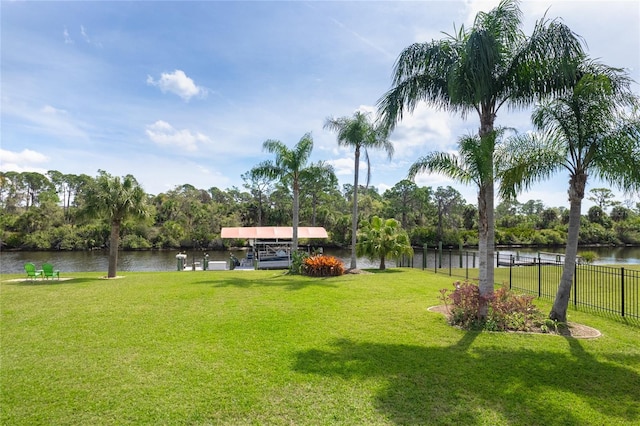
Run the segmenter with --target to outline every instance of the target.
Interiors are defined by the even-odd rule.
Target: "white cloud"
[[[46,105],[36,114],[28,119],[30,119],[48,129],[49,133],[53,134],[60,137],[69,137],[86,139],[87,135],[81,127],[84,125],[80,123],[65,110],[56,108],[50,105]]]
[[[37,172],[42,174],[46,173],[47,169],[42,167],[37,167],[37,165],[48,163],[49,158],[43,154],[29,149],[23,149],[22,151],[18,152],[0,149],[0,168],[3,172],[12,171],[21,173],[22,172]]]
[[[176,70],[172,73],[162,73],[160,79],[156,80],[150,76],[147,77],[147,84],[159,87],[164,94],[168,92],[176,94],[186,101],[188,101],[195,96],[205,96],[207,92],[206,88],[196,85],[193,80],[186,75],[182,70]]]
[[[63,35],[65,44],[72,44],[74,43],[72,39],[69,34],[68,29],[65,27],[64,26]]]
[[[354,170],[354,158],[339,158],[341,159],[329,160],[325,161],[329,164],[334,167],[334,169],[336,176],[353,176]]]
[[[170,124],[161,120],[159,120],[154,123],[147,126],[146,133],[150,140],[159,145],[165,146],[169,146],[185,150],[191,152],[198,150],[198,144],[205,143],[210,143],[211,139],[207,136],[199,132],[193,132],[187,129],[177,130]]]
[[[82,25],[80,26],[81,32],[81,34],[86,42],[89,43],[91,43],[89,36],[88,36],[84,26]]]
[[[488,12],[499,5],[499,0],[465,0],[466,14],[465,27],[470,27],[473,23],[476,17],[479,12]]]
[[[452,129],[456,120],[450,113],[442,111],[437,111],[424,105],[419,105],[412,114],[405,115],[390,137],[395,149],[394,158],[399,160],[406,159],[415,159],[428,153],[434,151],[443,151],[451,149],[455,144],[457,139],[460,135],[452,136]]]
[[[2,158],[2,163],[8,162],[9,163],[27,163],[31,164],[36,163],[46,163],[50,159],[46,156],[36,151],[25,149],[20,152],[16,152],[0,149],[0,153]]]
[[[87,140],[88,136],[84,129],[87,128],[87,124],[80,121],[65,110],[57,108],[47,104],[41,107],[33,107],[24,103],[16,102],[10,98],[2,98],[2,108],[3,120],[9,116],[18,118],[32,124],[43,133],[49,136],[67,140],[75,138]]]

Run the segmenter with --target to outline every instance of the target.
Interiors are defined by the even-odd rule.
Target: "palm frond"
[[[539,134],[524,134],[510,138],[502,151],[497,172],[500,182],[499,194],[504,198],[512,198],[535,183],[548,178],[564,167],[566,152],[562,149],[557,140],[548,135],[544,136]]]
[[[584,60],[585,54],[582,46],[583,40],[568,27],[559,20],[548,20],[546,17],[537,21],[531,36],[523,40],[514,53],[513,58],[506,73],[507,84],[504,86],[508,89],[507,98],[511,106],[518,108],[527,106],[537,99],[545,98],[550,95],[566,93],[567,89],[573,86],[578,78],[578,65]]]
[[[416,43],[403,50],[397,60],[394,68],[393,87],[378,100],[378,122],[384,129],[393,129],[397,123],[402,120],[405,111],[411,113],[419,103],[424,101],[437,108],[454,111],[463,110],[467,107],[451,102],[449,91],[449,76],[451,68],[459,59],[458,46],[450,40],[442,40],[428,43]]]
[[[294,152],[295,162],[298,168],[303,168],[306,163],[310,157],[313,149],[313,139],[310,133],[306,133],[299,141],[294,148]]]
[[[464,163],[458,155],[441,152],[434,152],[420,158],[409,167],[408,178],[413,180],[417,174],[422,172],[439,173],[465,184],[474,181],[473,177],[471,176]]]
[[[271,160],[267,160],[260,163],[253,168],[252,169],[252,173],[257,177],[263,178],[276,179],[282,177],[284,173],[283,169],[275,165]]]
[[[593,160],[592,167],[593,172],[599,179],[617,187],[627,193],[640,191],[640,115],[623,120],[619,127],[604,137],[599,145],[598,154]]]

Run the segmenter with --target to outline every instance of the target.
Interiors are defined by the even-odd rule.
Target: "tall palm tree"
[[[403,255],[408,255],[413,256],[413,249],[411,245],[409,237],[406,231],[402,229],[400,222],[393,218],[387,219],[386,220],[377,216],[373,216],[370,221],[364,223],[360,231],[360,239],[356,246],[358,255],[369,257],[372,260],[379,259],[380,263],[379,270],[386,270],[385,261],[387,257],[391,257],[398,258]]]
[[[390,160],[394,152],[393,144],[388,140],[388,132],[384,129],[373,124],[369,119],[368,114],[357,110],[352,117],[344,117],[336,118],[330,117],[326,119],[324,127],[337,132],[337,137],[339,146],[350,147],[355,150],[352,220],[351,253],[351,257],[350,268],[354,270],[357,266],[356,255],[356,247],[358,224],[358,194],[359,166],[361,153],[364,152],[367,166],[367,187],[370,180],[371,174],[370,161],[368,149],[384,149],[387,153]]]
[[[264,150],[275,155],[275,161],[266,161],[261,163],[252,170],[256,176],[266,176],[274,179],[279,178],[286,184],[291,186],[293,194],[293,225],[292,252],[298,251],[299,202],[300,182],[301,174],[305,168],[311,154],[313,147],[313,140],[310,133],[306,133],[300,140],[291,150],[279,140],[268,140],[263,143]]]
[[[508,196],[513,195],[532,184],[562,170],[569,171],[569,184],[568,195],[570,203],[568,233],[563,272],[549,318],[565,322],[572,284],[577,253],[582,201],[585,195],[585,189],[589,174],[627,191],[640,190],[640,101],[630,90],[631,80],[625,71],[586,61],[580,68],[580,79],[571,91],[552,100],[543,103],[534,109],[532,120],[538,132],[513,139],[506,158],[502,179],[501,192]]]
[[[108,220],[111,227],[109,249],[108,278],[116,277],[120,231],[121,226],[124,221],[131,218],[137,219],[146,218],[149,214],[146,194],[132,175],[128,175],[123,178],[114,177],[100,169],[96,180],[88,185],[83,195],[83,216],[97,216]]]
[[[584,55],[579,38],[560,21],[543,19],[536,23],[531,36],[527,37],[521,30],[522,16],[518,0],[502,0],[497,7],[488,12],[478,13],[471,28],[461,27],[458,32],[441,40],[414,44],[403,50],[395,64],[393,86],[378,102],[379,113],[382,123],[391,129],[402,119],[405,112],[412,112],[422,100],[432,106],[465,116],[471,112],[477,113],[480,121],[478,136],[489,149],[497,113],[503,105],[514,108],[526,107],[541,96],[560,92],[576,80],[575,63]],[[479,233],[485,256],[480,259],[480,282],[483,289],[492,292],[494,279],[492,258],[495,244],[494,227],[494,179],[483,179],[479,194]],[[493,176],[493,156],[486,156],[488,176]]]
[[[492,185],[495,177],[494,158],[502,155],[502,139],[505,129],[500,128],[483,137],[475,136],[461,137],[458,142],[458,154],[442,152],[434,152],[420,158],[410,167],[408,175],[412,180],[419,173],[424,171],[440,173],[464,184],[474,183],[478,188],[479,222],[481,226],[479,230],[479,247],[480,269],[493,266],[493,251],[487,253],[489,236],[493,234],[493,220],[488,217],[488,209],[486,205],[487,196],[486,192],[488,187]],[[493,279],[479,281],[480,295],[487,295],[493,293]]]

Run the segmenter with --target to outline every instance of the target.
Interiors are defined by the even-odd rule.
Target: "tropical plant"
[[[444,302],[449,315],[449,323],[467,329],[484,329],[490,331],[531,331],[535,329],[540,329],[544,332],[551,332],[550,325],[553,330],[557,330],[557,322],[545,326],[544,316],[533,303],[534,295],[522,295],[511,292],[508,288],[502,287],[488,297],[481,296],[478,286],[465,280],[465,282],[453,282],[454,290],[442,289],[440,299]],[[488,305],[488,315],[484,318],[478,315],[479,308],[484,305]]]
[[[146,203],[146,194],[132,175],[128,175],[122,178],[112,176],[105,171],[99,170],[99,174],[93,183],[86,188],[83,197],[83,215],[91,217],[95,216],[107,219],[111,227],[109,249],[108,279],[116,277],[118,253],[121,226],[126,219],[144,218],[148,216],[148,209]]]
[[[464,28],[442,40],[414,44],[403,50],[395,65],[393,86],[378,102],[381,122],[391,129],[402,119],[405,111],[412,112],[422,100],[432,106],[466,116],[469,112],[476,112],[480,120],[479,137],[481,142],[478,149],[491,150],[494,142],[494,123],[498,112],[503,105],[515,108],[528,106],[541,96],[562,91],[576,80],[575,62],[584,55],[579,39],[568,27],[556,20],[543,19],[536,22],[532,35],[528,37],[521,31],[522,15],[518,0],[502,0],[497,7],[488,12],[478,12],[471,28]],[[482,256],[480,260],[480,288],[483,295],[493,291],[494,278],[492,258],[494,247],[493,205],[494,201],[493,156],[487,153],[483,167],[486,172],[479,188],[479,233]]]
[[[305,252],[300,251],[296,251],[291,253],[291,263],[289,269],[289,273],[297,275],[304,273],[303,272],[304,261],[309,258],[309,254]]]
[[[494,156],[502,152],[499,146],[502,142],[502,135],[506,130],[499,129],[483,137],[473,136],[461,137],[458,142],[458,153],[434,152],[417,160],[409,169],[409,177],[413,178],[419,173],[425,171],[440,173],[464,184],[474,183],[478,187],[479,223],[479,252],[480,280],[479,287],[481,296],[488,297],[493,291],[493,251],[495,236],[493,214],[493,195],[488,199],[486,192],[493,186],[494,174]],[[439,238],[442,239],[441,223],[439,229]],[[443,214],[443,209],[439,207],[440,219]]]
[[[338,276],[343,275],[345,270],[343,262],[339,259],[333,256],[329,256],[320,254],[309,256],[303,259],[302,264],[302,271],[306,276],[319,277]]]
[[[640,128],[639,101],[630,88],[631,80],[624,70],[613,68],[591,61],[586,61],[579,67],[580,79],[571,91],[550,101],[544,102],[534,109],[532,120],[538,132],[514,138],[508,150],[509,156],[504,163],[509,165],[502,175],[502,194],[514,195],[537,181],[545,179],[562,170],[569,172],[569,220],[564,267],[554,303],[549,318],[562,322],[566,322],[566,314],[572,286],[581,222],[581,208],[588,176],[593,176],[627,191],[640,189]]]
[[[403,255],[408,255],[413,256],[413,251],[408,234],[402,229],[399,222],[395,219],[384,219],[374,215],[369,222],[365,222],[359,233],[359,240],[356,246],[357,255],[361,256],[365,256],[372,260],[380,259],[380,263],[379,270],[386,270],[385,259],[389,257],[398,258]]]
[[[324,127],[337,132],[337,138],[339,146],[349,147],[353,148],[355,153],[354,160],[354,173],[352,219],[352,228],[351,251],[350,268],[354,270],[357,266],[356,246],[358,223],[358,210],[359,166],[361,153],[364,152],[367,166],[367,187],[369,183],[371,174],[370,161],[368,149],[384,149],[387,153],[390,160],[394,152],[394,148],[392,144],[388,139],[388,132],[382,128],[373,124],[366,113],[357,110],[352,117],[327,118]]]
[[[292,220],[293,224],[292,251],[296,252],[298,245],[299,205],[299,200],[301,173],[304,171],[313,148],[313,140],[310,133],[306,133],[300,140],[291,150],[279,140],[268,140],[263,143],[264,150],[275,155],[275,161],[268,160],[260,164],[251,170],[255,176],[265,176],[273,179],[280,178],[283,182],[292,188],[293,196],[293,216]]]

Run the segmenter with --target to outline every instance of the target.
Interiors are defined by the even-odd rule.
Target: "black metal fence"
[[[623,267],[604,266],[579,263],[575,267],[571,301],[571,305],[589,310],[605,312],[640,321],[640,271]],[[535,256],[522,256],[518,252],[507,251],[494,253],[495,283],[507,286],[511,289],[535,295],[540,298],[554,299],[556,294],[563,270],[564,256],[560,254],[540,252]],[[430,248],[426,248],[421,251],[417,250],[414,256],[399,259],[397,263],[398,267],[413,267],[462,278],[473,281],[478,279],[479,256],[477,251]]]

